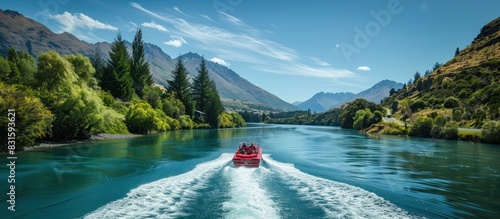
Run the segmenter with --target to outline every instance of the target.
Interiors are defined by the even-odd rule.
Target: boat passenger
[[[239,149],[239,152],[237,153],[242,154],[246,154],[246,152],[241,146]]]
[[[250,153],[257,153],[256,146],[252,143],[250,147],[249,146],[249,150],[252,152]]]
[[[243,149],[245,153],[243,154],[248,154],[249,153],[249,149],[246,143],[247,142],[244,142],[242,148]]]

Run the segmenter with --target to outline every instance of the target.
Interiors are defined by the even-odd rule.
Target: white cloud
[[[173,26],[169,31],[174,34],[183,37],[196,44],[199,49],[210,51],[218,55],[218,59],[224,60],[226,64],[228,60],[249,63],[252,69],[270,73],[294,75],[313,77],[329,78],[336,80],[340,78],[358,78],[357,74],[345,69],[339,69],[328,66],[323,62],[321,66],[305,64],[306,60],[299,55],[294,49],[287,47],[275,41],[269,39],[265,33],[244,23],[240,19],[222,12],[223,20],[236,24],[238,28],[229,30],[221,27],[189,22],[171,14],[159,14],[147,9],[136,3],[131,3],[132,7],[149,15],[154,18]],[[166,42],[177,46],[181,43],[172,41]]]
[[[163,43],[167,44],[165,45],[171,45],[169,46],[177,47],[177,48],[182,46],[182,42],[179,40],[171,40]]]
[[[187,44],[187,42],[183,37],[179,36],[171,36],[172,40],[165,42],[164,43],[164,44],[169,45],[174,47],[178,47],[177,48],[182,46],[183,44]]]
[[[341,45],[337,43],[335,46],[337,48],[341,47],[339,46]]]
[[[159,31],[164,32],[168,32],[168,31],[165,27],[161,25],[156,23],[155,21],[152,21],[149,23],[146,22],[142,23],[142,27],[143,26],[151,28],[156,29]]]
[[[172,8],[174,9],[174,10],[183,15],[188,16],[188,15],[183,12],[179,9],[180,8],[176,6]]]
[[[222,59],[215,57],[209,60],[210,61],[211,61],[215,63],[217,63],[224,66],[229,67],[230,65],[229,63]]]
[[[108,24],[105,24],[86,15],[82,13],[73,13],[65,12],[62,14],[49,15],[50,18],[55,20],[63,25],[62,30],[68,32],[70,32],[77,28],[85,28],[90,30],[95,29],[110,30],[117,31],[118,28]]]
[[[370,71],[371,70],[370,67],[366,66],[360,66],[356,69],[362,71]]]
[[[208,16],[209,15],[200,14],[198,15],[208,20],[213,22],[213,19]]]
[[[219,15],[220,14],[222,19],[239,26],[246,26],[246,24],[239,19],[222,11],[219,11]]]
[[[276,29],[277,30],[282,30],[279,28],[275,25],[271,23],[270,22],[270,26]]]
[[[70,33],[74,35],[80,39],[89,42],[105,41],[97,36],[96,36],[91,32],[95,29],[104,30],[108,30],[117,31],[118,28],[108,24],[103,23],[88,16],[82,13],[74,13],[74,14],[67,12],[62,13],[64,14],[57,14],[53,15],[47,14],[49,18],[54,20],[61,24],[59,32],[66,32]]]
[[[310,59],[312,59],[317,65],[324,66],[329,66],[331,65],[327,62],[320,59],[316,57],[310,57]]]

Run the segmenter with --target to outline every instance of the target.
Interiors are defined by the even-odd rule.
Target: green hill
[[[490,143],[500,143],[500,16],[483,27],[478,35],[469,46],[461,51],[457,50],[454,58],[442,65],[436,63],[431,73],[421,77],[417,73],[408,84],[398,91],[392,92],[390,96],[383,101],[382,106],[392,109],[392,116],[413,125],[410,129],[398,130],[415,136],[452,139],[473,140],[479,140]],[[398,127],[390,126],[391,131],[382,130],[382,132],[397,133]],[[475,129],[460,129],[461,128],[477,128]]]
[[[486,120],[500,120],[500,18],[498,18],[483,27],[478,35],[471,44],[452,59],[441,66],[437,66],[429,75],[419,78],[414,78],[413,83],[407,85],[384,100],[383,105],[388,108],[393,108],[393,113],[395,117],[402,119],[405,114],[412,122],[418,118],[427,116],[433,118],[441,116],[447,121],[456,121],[460,127],[473,127],[480,128]]]

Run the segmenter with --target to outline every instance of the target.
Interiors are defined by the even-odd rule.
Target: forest
[[[1,150],[7,151],[7,141],[15,141],[16,150],[22,150],[24,146],[30,146],[43,141],[65,141],[87,139],[98,133],[121,134],[135,133],[142,134],[171,130],[201,128],[222,128],[246,126],[245,121],[237,112],[225,112],[214,82],[209,78],[205,60],[200,63],[197,76],[190,79],[181,59],[177,63],[166,88],[157,84],[152,80],[148,62],[144,58],[144,43],[142,39],[142,31],[138,27],[132,45],[132,54],[128,53],[125,41],[119,32],[112,45],[108,60],[104,59],[101,52],[98,48],[90,58],[79,54],[61,55],[53,51],[38,53],[36,59],[26,51],[18,51],[12,47],[5,56],[0,56],[0,112],[4,115],[0,117],[0,142]],[[10,112],[15,112],[15,117],[6,116]]]

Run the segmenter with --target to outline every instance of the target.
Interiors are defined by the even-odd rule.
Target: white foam
[[[230,199],[222,204],[223,209],[225,212],[224,218],[280,218],[277,206],[269,196],[268,192],[262,187],[263,182],[264,182],[269,171],[263,167],[255,168],[234,168],[228,166],[224,168],[224,176],[229,180],[229,189]]]
[[[204,188],[211,176],[212,176],[231,160],[232,154],[226,153],[214,160],[199,164],[192,170],[183,174],[162,179],[157,181],[142,185],[134,189],[127,193],[126,197],[107,204],[99,208],[93,212],[83,217],[85,218],[143,218],[147,217],[154,218],[172,218],[189,215],[183,210],[190,200],[197,196],[197,190]]]
[[[354,186],[317,177],[300,171],[292,165],[279,162],[272,159],[267,155],[263,155],[267,164],[283,178],[285,183],[298,192],[303,199],[310,201],[316,206],[320,207],[325,213],[328,218],[414,218],[414,216],[410,215],[405,211],[375,194]]]

